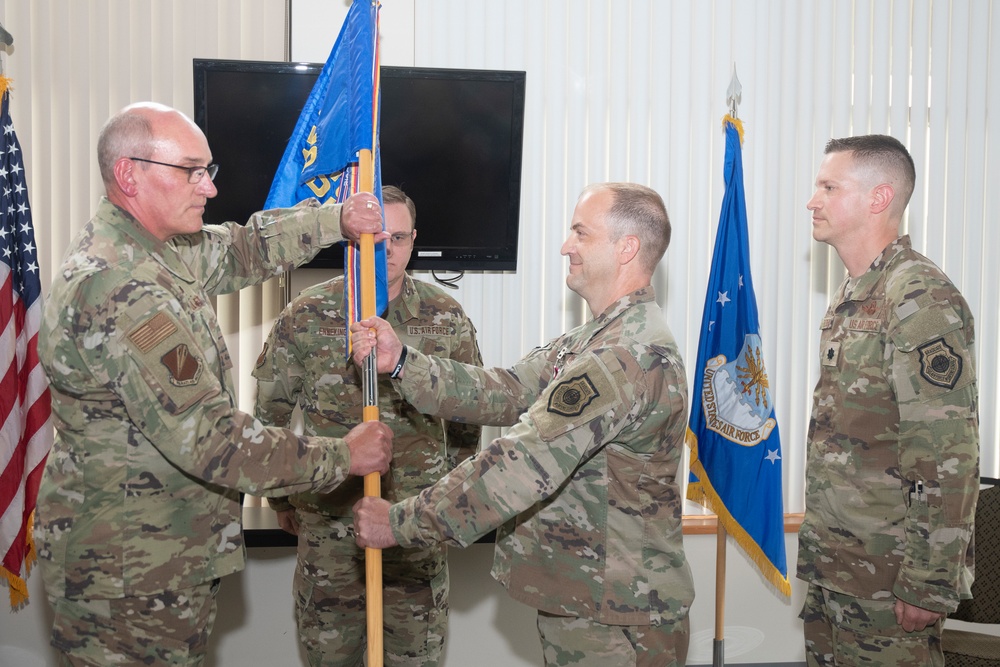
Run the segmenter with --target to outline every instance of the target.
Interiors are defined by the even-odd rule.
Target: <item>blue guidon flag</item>
[[[307,198],[342,202],[360,190],[361,179],[359,158],[361,150],[371,150],[375,173],[373,194],[382,202],[378,138],[379,104],[378,20],[380,5],[376,0],[355,0],[352,4],[331,53],[305,103],[277,170],[264,209],[292,206]],[[345,304],[347,329],[360,318],[360,246],[349,241],[345,246]],[[376,313],[383,313],[387,306],[387,287],[385,243],[377,243],[375,249]],[[351,337],[347,334],[347,347],[349,355]]]
[[[715,511],[725,528],[770,582],[789,597],[791,592],[787,571],[784,536],[781,448],[771,389],[763,358],[757,311],[750,269],[746,207],[741,156],[742,125],[738,119],[725,116],[726,148],[724,171],[725,188],[704,309],[692,395],[692,406],[686,442],[691,449],[691,471],[686,497]]]

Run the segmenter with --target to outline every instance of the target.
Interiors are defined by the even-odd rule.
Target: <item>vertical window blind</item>
[[[125,3],[108,0],[4,0],[0,5],[2,23],[14,37],[14,52],[3,56],[4,74],[13,79],[11,113],[23,148],[40,261],[43,298],[71,240],[89,220],[104,189],[97,166],[96,145],[100,129],[110,115],[130,103],[147,100],[174,106],[193,118],[193,58],[284,60],[287,52],[288,14],[285,0],[131,0]],[[267,332],[263,320],[276,317],[280,291],[276,280],[216,299],[220,325],[232,353],[241,408],[252,410],[253,390],[250,372]],[[239,169],[240,165],[220,165],[222,169]]]
[[[904,224],[916,247],[942,267],[963,291],[976,317],[983,474],[999,474],[1000,425],[997,421],[1000,263],[990,257],[1000,245],[998,188],[1000,135],[1000,7],[985,0],[727,0],[692,2],[685,0],[549,0],[545,1],[415,0],[413,64],[419,66],[524,69],[528,83],[519,267],[515,275],[465,275],[459,297],[480,329],[486,363],[504,365],[590,316],[578,298],[563,286],[567,263],[558,255],[578,192],[591,181],[630,180],[651,186],[663,195],[674,226],[673,241],[655,277],[656,291],[692,375],[721,198],[724,141],[721,123],[734,66],[743,88],[738,112],[745,125],[744,160],[752,266],[768,372],[783,440],[786,512],[802,512],[805,442],[818,364],[819,321],[846,272],[833,250],[812,240],[808,202],[825,143],[829,138],[868,133],[892,134],[911,148],[919,178]]]
[[[653,280],[691,374],[722,195],[723,115],[734,66],[744,89],[738,112],[745,125],[744,161],[752,265],[767,367],[783,438],[786,512],[802,511],[805,436],[816,376],[819,320],[845,272],[833,250],[812,241],[808,201],[824,145],[830,137],[876,132],[893,134],[909,146],[918,167],[918,184],[904,224],[916,247],[941,266],[961,288],[976,315],[983,474],[1000,474],[998,409],[1000,264],[990,255],[1000,244],[998,197],[1000,127],[987,111],[1000,109],[1000,39],[1000,12],[987,0],[716,0],[692,3],[687,0],[400,0],[383,3],[384,64],[522,70],[528,73],[518,272],[466,273],[456,294],[476,324],[486,364],[504,366],[590,316],[584,303],[565,287],[566,260],[559,255],[577,194],[589,182],[625,179],[650,185],[663,195],[674,226],[672,245]],[[95,156],[97,132],[110,114],[132,101],[155,100],[192,113],[191,59],[195,57],[284,60],[288,33],[295,59],[325,61],[347,5],[320,0],[291,0],[291,31],[282,0],[73,0],[0,0],[0,20],[16,39],[12,52],[1,56],[5,75],[14,78],[11,112],[23,147],[45,291],[70,240],[90,217],[102,189]],[[254,391],[250,370],[282,300],[278,286],[271,284],[218,299],[217,309],[233,355],[242,408],[251,409]],[[293,273],[292,290],[328,277],[313,269]]]

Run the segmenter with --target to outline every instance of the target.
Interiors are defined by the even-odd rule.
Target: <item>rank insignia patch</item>
[[[949,389],[954,388],[961,374],[964,360],[945,342],[942,337],[919,347],[921,369],[919,374],[931,384]]]
[[[161,357],[161,361],[170,373],[170,382],[176,386],[188,386],[196,384],[200,376],[202,365],[199,359],[190,353],[186,344],[179,344]]]
[[[600,395],[590,378],[586,374],[565,380],[557,385],[550,396],[547,408],[548,412],[568,417],[579,416],[590,403]]]
[[[837,366],[839,358],[840,347],[841,343],[838,341],[834,342],[830,342],[823,348],[821,356],[821,364],[825,366]]]

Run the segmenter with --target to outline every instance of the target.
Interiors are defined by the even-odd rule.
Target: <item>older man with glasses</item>
[[[282,528],[298,537],[298,560],[293,585],[299,636],[313,666],[336,667],[361,666],[366,647],[365,552],[354,543],[352,505],[363,496],[362,479],[348,481],[331,494],[303,494],[270,501]],[[308,288],[287,307],[274,325],[253,373],[258,380],[257,416],[264,422],[287,427],[296,404],[302,408],[306,434],[340,436],[362,420],[362,382],[357,367],[347,359],[342,277]],[[386,248],[389,303],[385,317],[403,341],[421,351],[479,366],[483,365],[473,325],[458,303],[438,288],[405,274],[416,236],[414,202],[398,188],[387,186],[382,190],[388,239]],[[444,546],[417,549],[387,549],[383,554],[384,649],[387,664],[431,667],[440,663],[448,620],[448,573]],[[481,427],[444,421],[424,415],[403,400],[387,378],[378,383],[379,418],[393,429],[393,459],[384,485],[386,497],[397,501],[417,494],[477,450]]]
[[[98,141],[98,161],[106,191],[93,218],[72,243],[50,289],[40,336],[39,355],[50,381],[56,436],[39,492],[36,529],[44,585],[55,612],[52,639],[62,665],[202,665],[216,610],[215,599],[219,578],[244,568],[240,492],[260,495],[334,491],[348,476],[388,470],[392,432],[383,424],[370,421],[336,437],[303,438],[288,430],[265,425],[238,409],[230,357],[210,297],[252,285],[310,260],[324,246],[368,232],[385,239],[376,198],[358,194],[339,207],[306,201],[293,209],[258,212],[246,223],[202,227],[206,201],[217,194],[212,180],[217,171],[204,135],[184,114],[163,105],[143,103],[124,108],[104,125]]]

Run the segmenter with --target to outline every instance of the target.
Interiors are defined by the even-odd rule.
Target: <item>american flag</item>
[[[19,609],[28,602],[26,578],[36,557],[31,528],[40,480],[46,457],[52,444],[51,409],[48,385],[37,354],[38,333],[42,315],[38,255],[35,243],[21,151],[9,113],[9,80],[0,77],[2,104],[0,111],[0,249],[0,558],[0,578],[8,583],[12,609]]]

